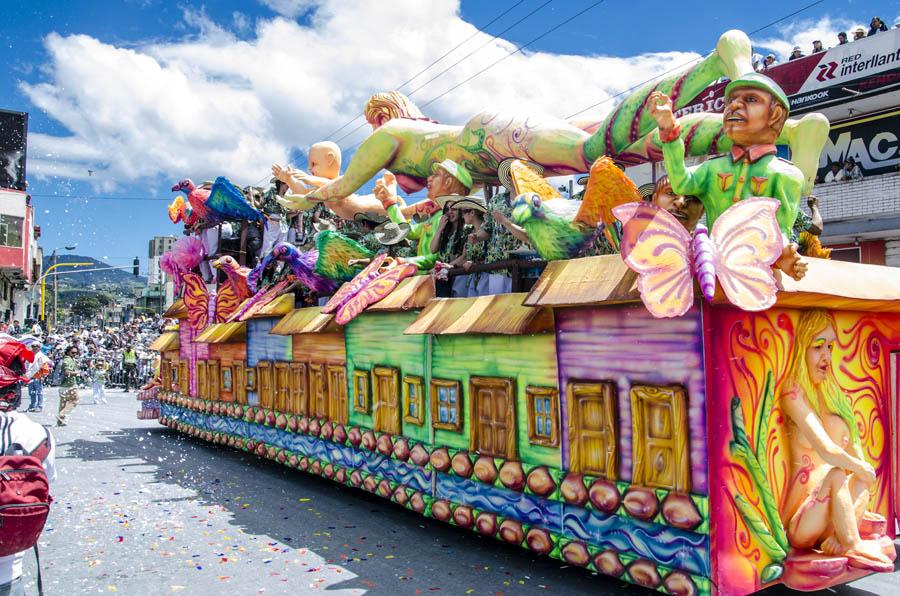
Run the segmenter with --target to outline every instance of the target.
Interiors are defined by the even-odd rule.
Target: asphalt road
[[[51,427],[58,444],[58,481],[52,487],[55,503],[40,545],[46,595],[108,594],[147,595],[180,594],[272,595],[277,594],[400,595],[619,594],[649,595],[653,592],[543,558],[417,515],[374,496],[232,450],[182,436],[151,421],[137,421],[135,394],[111,391],[109,405],[79,405],[66,428]],[[900,571],[877,578],[865,578],[835,591],[840,595],[900,594]],[[57,402],[57,389],[48,389],[46,410],[34,418],[51,425]],[[33,580],[34,557],[26,557],[26,572]],[[766,594],[785,594],[789,591],[777,588]]]

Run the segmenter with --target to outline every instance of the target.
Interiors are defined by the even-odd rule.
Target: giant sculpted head
[[[750,73],[732,81],[725,89],[726,104],[723,116],[723,128],[725,133],[737,146],[744,147],[762,144],[772,144],[778,138],[787,119],[789,111],[788,98],[782,89],[770,78],[758,73]]]

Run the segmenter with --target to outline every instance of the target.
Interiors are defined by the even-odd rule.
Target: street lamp
[[[58,281],[57,276],[54,276],[53,283],[53,327],[57,327],[57,309],[58,287]],[[53,249],[52,254],[52,259],[53,263],[51,269],[57,267],[57,251],[61,249],[58,247]],[[77,246],[77,243],[73,244],[68,244],[61,247],[68,251],[76,250]],[[43,300],[43,294],[42,296],[42,302]]]

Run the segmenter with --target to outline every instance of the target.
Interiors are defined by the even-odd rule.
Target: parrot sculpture
[[[207,219],[210,213],[209,209],[206,204],[210,194],[210,190],[202,187],[196,187],[191,179],[183,179],[171,188],[172,192],[184,192],[191,209],[191,216],[198,218]]]
[[[512,207],[512,221],[524,229],[532,245],[544,260],[570,259],[580,256],[602,232],[614,247],[619,245],[612,208],[622,204],[641,201],[641,196],[636,187],[609,157],[601,157],[592,165],[583,200],[579,201],[565,199],[544,179],[519,160],[511,163],[510,172],[517,195]]]
[[[241,301],[251,296],[252,292],[249,287],[247,280],[250,270],[249,268],[240,266],[236,260],[232,256],[225,255],[211,262],[211,266],[224,272],[228,280],[219,286],[230,285],[234,288],[235,293],[239,296]]]
[[[286,264],[297,281],[314,292],[320,294],[330,294],[335,290],[338,284],[334,281],[315,273],[316,262],[319,256],[318,250],[314,249],[302,253],[294,246],[286,242],[277,243],[273,248],[248,275],[248,284],[251,290],[258,291],[261,278],[265,270],[276,262],[282,262]]]
[[[184,179],[171,188],[173,192],[183,191],[187,198],[187,204],[182,197],[177,197],[169,207],[169,217],[176,224],[180,219],[190,226],[200,218],[209,223],[216,224],[225,221],[257,221],[263,218],[263,214],[249,203],[240,189],[224,177],[219,176],[209,189],[195,186],[192,180]]]

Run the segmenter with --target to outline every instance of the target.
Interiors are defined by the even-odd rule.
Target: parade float
[[[497,182],[505,171],[515,191],[513,214],[548,265],[530,291],[461,298],[436,297],[433,255],[422,249],[430,214],[408,223],[386,176],[375,195],[392,224],[421,235],[417,257],[405,258],[371,251],[333,231],[320,232],[313,250],[277,244],[251,272],[220,256],[211,262],[228,280],[211,288],[196,273],[206,255],[195,237],[182,239],[164,263],[183,296],[165,314],[176,322],[152,345],[160,354],[159,423],[179,432],[251,453],[377,495],[427,517],[629,582],[673,594],[748,594],[778,583],[800,590],[820,589],[893,568],[900,444],[897,439],[900,336],[900,277],[890,268],[800,257],[789,238],[802,195],[808,193],[828,124],[820,115],[789,120],[787,98],[774,82],[751,71],[747,36],[729,31],[701,64],[632,94],[603,122],[584,127],[548,120],[478,115],[462,128],[435,124],[396,94],[378,94],[366,109],[375,130],[340,176],[327,176],[302,196],[292,186],[283,203],[298,210],[322,200],[352,205],[351,193],[385,167],[410,191],[429,175],[436,202]],[[696,196],[706,211],[706,220],[689,225],[641,196],[612,162],[664,159],[673,192]],[[672,113],[722,76],[730,78],[724,115],[695,114],[677,120]],[[582,202],[562,199],[537,173],[591,172]],[[198,202],[215,213],[245,214],[242,206],[219,201],[228,181],[218,181]],[[579,252],[602,233],[620,253],[578,258]],[[685,167],[686,156],[719,154],[695,167]],[[775,156],[777,144],[791,148],[793,163]],[[322,297],[321,307],[297,296]],[[445,159],[472,173],[468,179]]]

